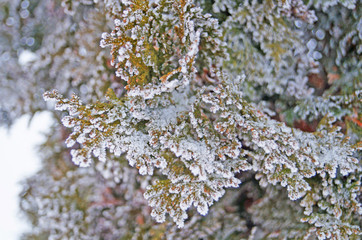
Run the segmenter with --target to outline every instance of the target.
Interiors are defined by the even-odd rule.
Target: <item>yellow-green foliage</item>
[[[360,171],[361,93],[360,74],[361,62],[361,5],[355,1],[339,1],[265,0],[156,0],[107,0],[101,1],[67,0],[5,1],[0,4],[0,62],[3,67],[0,75],[0,118],[12,120],[24,113],[53,108],[52,101],[57,112],[52,111],[55,123],[40,151],[43,159],[42,170],[26,180],[21,197],[21,207],[31,221],[33,229],[24,239],[307,239],[359,239],[361,232]],[[47,105],[38,98],[42,93]],[[24,60],[27,53],[32,58]]]

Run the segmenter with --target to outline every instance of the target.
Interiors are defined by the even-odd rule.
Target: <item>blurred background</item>
[[[0,233],[1,239],[8,240],[19,239],[22,233],[29,231],[29,225],[20,213],[19,204],[19,195],[22,189],[20,182],[26,178],[36,173],[40,168],[40,160],[37,154],[37,146],[45,140],[43,134],[49,127],[51,123],[51,117],[49,113],[44,112],[35,116],[30,123],[30,117],[26,115],[16,120],[10,129],[4,127],[0,127],[0,142],[1,162],[2,166],[0,169],[0,190],[1,194],[0,215]]]
[[[42,94],[46,91],[57,87],[63,94],[81,93],[88,100],[95,96],[91,92],[102,93],[102,87],[89,88],[96,85],[94,74],[100,79],[97,67],[89,63],[94,61],[97,56],[86,48],[86,43],[80,47],[77,39],[81,38],[77,30],[83,29],[81,33],[84,41],[89,41],[93,48],[99,45],[100,29],[90,39],[86,32],[94,30],[86,28],[83,22],[99,18],[100,14],[91,16],[87,13],[92,7],[93,2],[80,6],[82,1],[38,0],[0,0],[0,150],[1,154],[0,183],[1,198],[0,211],[0,238],[6,240],[20,239],[25,232],[32,232],[30,222],[38,220],[32,214],[39,210],[36,205],[28,205],[32,194],[28,194],[33,185],[25,180],[32,177],[39,179],[37,175],[46,164],[44,152],[48,149],[50,154],[47,160],[51,161],[56,159],[49,143],[43,145],[52,135],[49,130],[55,121],[59,131],[61,114],[48,112],[49,107],[42,98]],[[66,135],[57,135],[54,145],[62,146]],[[82,8],[78,15],[73,13],[77,7]],[[103,28],[108,26],[101,22],[97,24]],[[98,58],[103,63],[103,57]],[[24,210],[21,215],[20,207]]]

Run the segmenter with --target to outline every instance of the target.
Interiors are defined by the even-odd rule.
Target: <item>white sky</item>
[[[20,193],[21,189],[20,181],[33,174],[40,168],[40,160],[37,156],[35,146],[45,140],[41,133],[46,132],[49,126],[50,126],[51,118],[49,113],[40,113],[34,117],[29,127],[29,117],[25,116],[16,121],[12,128],[8,132],[8,130],[0,127],[0,159],[1,163],[0,174],[0,236],[1,240],[17,240],[25,230],[29,228],[27,222],[23,219],[19,212],[18,203],[19,203],[18,194]]]

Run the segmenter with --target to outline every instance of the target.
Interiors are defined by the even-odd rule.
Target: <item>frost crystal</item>
[[[0,50],[0,61],[5,66],[0,75],[1,90],[0,119],[12,119],[28,111],[36,112],[47,107],[39,97],[39,91],[31,90],[31,86],[39,85],[38,89],[60,89],[44,93],[43,100],[55,102],[53,109],[68,112],[64,115],[53,114],[58,124],[44,146],[44,169],[27,181],[22,205],[35,227],[25,238],[76,239],[159,239],[288,239],[359,239],[361,207],[360,201],[361,185],[360,149],[361,105],[361,8],[357,1],[247,0],[187,0],[183,1],[89,0],[61,1],[61,7],[40,0],[36,3],[6,0],[0,6],[4,27],[0,39],[4,46]],[[17,53],[30,48],[37,57],[29,64],[18,65]],[[40,28],[38,23],[50,21],[49,26]]]

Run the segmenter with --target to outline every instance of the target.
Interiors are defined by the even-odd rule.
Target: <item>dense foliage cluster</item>
[[[5,0],[0,3],[0,59],[2,68],[0,74],[0,103],[0,124],[10,125],[20,115],[55,108],[54,123],[47,140],[40,148],[43,161],[42,169],[23,183],[20,206],[34,228],[31,232],[24,234],[23,239],[291,239],[359,239],[361,233],[361,140],[362,18],[361,4],[356,0],[312,1],[291,0],[61,0]]]

